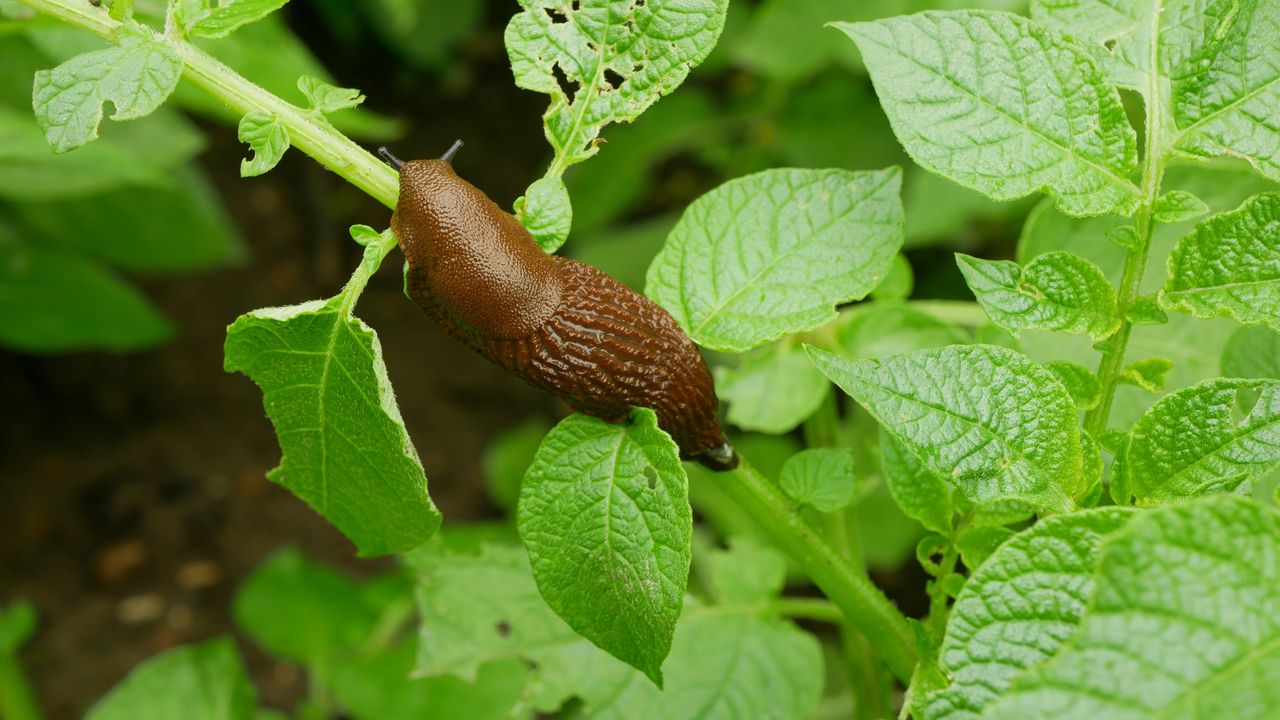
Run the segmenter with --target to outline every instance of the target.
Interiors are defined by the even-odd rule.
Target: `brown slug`
[[[626,420],[633,406],[655,410],[660,427],[675,439],[683,456],[716,470],[736,468],[737,458],[719,424],[712,376],[698,350],[666,310],[590,265],[545,252],[519,221],[454,172],[450,161],[462,144],[459,140],[441,158],[402,162],[383,149],[379,152],[400,174],[400,195],[390,224],[407,261],[405,293],[451,335],[502,368],[533,385],[564,399],[573,409],[616,423]]]

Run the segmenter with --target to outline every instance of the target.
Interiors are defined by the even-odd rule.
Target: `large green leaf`
[[[949,479],[968,500],[980,504],[1008,498],[1022,498],[1048,511],[1066,511],[1085,489],[1076,412],[1069,394],[1048,371],[1021,353],[997,346],[969,345],[917,351],[873,360],[856,361],[810,347],[810,357],[827,376],[871,412],[931,472]]]
[[[36,117],[43,129],[47,140],[56,152],[64,152],[88,143],[97,137],[105,103],[110,102],[114,108],[112,119],[122,121],[139,118],[151,113],[172,93],[182,72],[182,62],[170,48],[157,40],[146,30],[131,30],[126,26],[119,45],[77,56],[51,70],[40,70],[35,76],[33,103]]]
[[[116,351],[134,350],[154,345],[167,339],[171,333],[170,325],[137,290],[93,262],[75,253],[43,249],[0,239],[0,315],[6,319],[0,326],[0,343],[23,351],[45,353],[97,349]]]
[[[1169,260],[1167,281],[1160,295],[1161,304],[1167,308],[1191,313],[1200,318],[1228,315],[1245,324],[1268,323],[1273,329],[1280,330],[1280,193],[1263,193],[1252,198],[1236,211],[1214,216],[1197,225],[1193,231],[1178,242]]]
[[[662,685],[661,665],[667,654],[683,602],[690,561],[692,517],[688,499],[688,482],[673,441],[659,428],[653,410],[635,409],[629,422],[617,425],[581,414],[568,417],[547,435],[523,481],[518,508],[520,538],[527,547],[538,586],[548,604],[577,632]]]
[[[1102,540],[1125,524],[1135,513],[1117,508],[1103,508],[1050,518],[1004,542],[971,576],[959,594],[950,615],[938,659],[951,680],[950,686],[925,698],[920,720],[977,720],[985,708],[1008,689],[1018,674],[1052,657],[1075,634],[1095,588],[1093,573]]]
[[[1128,214],[1138,207],[1138,190],[1129,177],[1136,167],[1136,138],[1114,89],[1083,50],[1032,22],[1009,13],[974,10],[922,13],[872,22],[836,24],[858,45],[894,131],[910,155],[920,166],[1000,200],[1010,200],[1043,190],[1053,195],[1059,207],[1071,215]]]
[[[1217,496],[1135,515],[1124,528],[1105,540],[1095,574],[1097,588],[1075,636],[1055,658],[1021,676],[984,717],[999,720],[1051,717],[1063,720],[1107,718],[1231,718],[1238,720],[1273,718],[1280,703],[1280,688],[1274,681],[1280,674],[1280,513],[1239,497]]]
[[[254,720],[257,716],[256,694],[247,677],[242,663],[230,638],[220,638],[197,645],[183,646],[155,656],[133,669],[125,679],[88,711],[85,720],[171,720],[178,717],[187,720]]]
[[[414,662],[415,643],[410,639],[390,650],[345,664],[335,671],[331,685],[333,693],[350,717],[361,720],[510,720],[529,682],[530,670],[521,659],[512,657],[495,660],[481,666],[473,683],[451,675],[422,678],[410,678]]]
[[[683,82],[689,71],[710,53],[724,25],[728,0],[574,0],[519,0],[524,10],[511,19],[504,36],[517,86],[551,95],[551,103],[543,118],[547,137],[562,167],[584,160],[596,152],[599,133],[609,123],[632,121],[662,96],[670,93]]]
[[[1009,261],[985,260],[957,253],[959,267],[979,303],[995,323],[1014,334],[1023,329],[1043,329],[1087,334],[1095,339],[1106,338],[1119,327],[1115,289],[1097,266],[1079,255],[1067,252],[1052,252],[1038,256],[1024,267]]]
[[[741,352],[788,333],[813,329],[836,317],[835,305],[864,297],[881,282],[902,242],[903,216],[899,193],[901,170],[892,168],[878,171],[774,169],[730,181],[697,199],[686,211],[649,269],[645,293],[667,309],[696,342],[714,349]]]
[[[377,335],[351,313],[352,293],[347,291],[330,300],[259,310],[240,317],[228,330],[224,366],[228,372],[242,371],[263,389],[265,405],[285,455],[280,466],[269,474],[270,479],[284,485],[342,530],[365,557],[409,550],[431,538],[442,518],[428,495],[424,471],[403,424],[386,371]]]
[[[1127,445],[1120,456],[1111,491],[1117,502],[1151,504],[1215,492],[1236,490],[1280,464],[1280,382],[1271,380],[1212,379],[1160,398],[1134,426]],[[1243,394],[1259,393],[1243,418],[1237,412],[1237,404]]]

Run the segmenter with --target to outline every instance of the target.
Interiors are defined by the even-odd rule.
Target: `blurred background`
[[[231,630],[231,601],[237,583],[271,552],[286,543],[361,577],[386,568],[390,561],[356,561],[350,543],[301,502],[263,477],[280,456],[258,389],[247,378],[222,371],[224,328],[244,311],[333,295],[360,258],[345,229],[356,222],[384,228],[390,212],[294,150],[265,177],[242,180],[234,116],[188,86],[158,113],[130,124],[104,123],[102,140],[62,156],[51,154],[31,114],[31,76],[100,41],[0,4],[0,140],[0,529],[0,603],[27,597],[40,613],[40,629],[22,653],[50,717],[75,718],[136,664],[157,651]],[[822,23],[971,5],[1020,10],[1019,0],[732,0],[727,28],[714,54],[678,89],[629,126],[608,127],[599,156],[567,172],[575,223],[565,251],[640,289],[649,261],[688,202],[727,179],[770,167],[906,168],[907,257],[914,270],[914,298],[969,298],[951,255],[955,251],[1010,258],[1029,203],[998,204],[917,170],[894,140],[850,41]],[[516,0],[293,0],[282,12],[206,47],[238,71],[288,99],[300,101],[295,79],[308,73],[366,93],[365,106],[333,116],[336,125],[371,149],[385,143],[404,159],[438,155],[457,137],[467,144],[455,162],[458,171],[507,208],[550,160],[540,121],[546,97],[514,88],[501,37]],[[356,312],[379,333],[402,412],[447,523],[501,516],[533,445],[566,408],[480,361],[441,333],[401,296],[400,261],[393,255],[372,282]],[[903,519],[887,496],[865,502],[864,545],[877,579],[914,614],[924,580],[911,558],[919,529]],[[288,706],[306,690],[299,670],[246,648],[250,670],[267,704]],[[741,438],[762,467],[799,447],[785,436]],[[160,11],[158,0],[138,0],[139,9]]]

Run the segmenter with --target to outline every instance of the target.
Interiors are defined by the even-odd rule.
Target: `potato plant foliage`
[[[1280,461],[1280,22],[1277,0],[762,0],[517,0],[504,39],[517,86],[546,95],[547,170],[516,204],[517,215],[548,252],[562,247],[595,259],[668,310],[693,340],[708,350],[743,465],[719,474],[684,463],[648,408],[619,425],[576,414],[551,427],[529,424],[497,440],[485,462],[503,522],[450,523],[431,502],[425,468],[402,419],[378,333],[357,316],[363,288],[397,244],[390,230],[351,229],[365,256],[346,285],[325,298],[289,298],[230,322],[224,366],[257,384],[283,453],[271,476],[341,530],[363,556],[397,554],[398,569],[360,583],[286,548],[268,560],[240,588],[233,608],[238,627],[257,647],[306,669],[316,690],[298,716],[372,718],[1110,718],[1280,718],[1280,519],[1274,488]],[[31,69],[33,117],[0,109],[0,156],[32,158],[32,137],[71,157],[121,151],[103,124],[156,121],[195,87],[236,112],[246,177],[268,172],[292,146],[386,204],[395,203],[395,175],[343,134],[364,96],[304,73],[295,105],[246,80],[208,53],[275,19],[284,0],[171,0],[163,13],[141,1],[0,0],[0,11],[21,22],[33,9],[103,37],[108,45]],[[697,79],[730,65],[761,76],[813,112],[768,120],[783,162],[732,176],[665,221],[607,241],[609,222],[634,209],[662,157],[691,149],[700,128],[736,128]],[[59,288],[75,284],[95,298],[85,312],[114,318],[77,337],[74,323],[6,322],[0,341],[29,349],[151,343],[168,329],[140,295],[82,255],[21,242],[0,222],[0,308],[60,314]],[[224,638],[171,650],[140,665],[89,712],[89,719],[183,717],[240,720],[278,716],[260,704],[234,643]],[[1016,252],[987,258],[956,252],[954,275],[973,300],[913,300],[912,250],[982,222],[1009,222],[1029,208]],[[916,561],[927,575],[927,614],[908,619],[866,572]],[[8,654],[21,642],[16,610],[0,617]],[[85,166],[67,182],[117,184]],[[705,151],[703,161],[734,169],[742,158]],[[420,2],[425,22],[450,4]],[[841,104],[845,93],[863,93],[864,106]]]

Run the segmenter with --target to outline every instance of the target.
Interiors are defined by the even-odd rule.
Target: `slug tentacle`
[[[447,333],[514,375],[565,400],[574,409],[615,423],[628,417],[631,407],[653,408],[661,426],[679,445],[682,455],[717,470],[733,468],[738,461],[719,424],[712,376],[697,349],[667,311],[592,266],[546,253],[519,222],[454,173],[449,161],[462,145],[457,141],[441,159],[406,162],[401,168],[401,195],[391,222],[407,261],[406,294]]]

